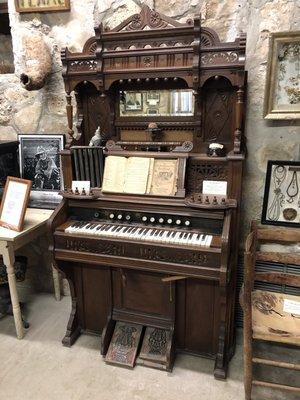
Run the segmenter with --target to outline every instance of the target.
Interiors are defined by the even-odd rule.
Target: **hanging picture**
[[[22,134],[17,137],[20,143],[19,147],[20,167],[21,178],[32,180],[32,190],[30,198],[30,206],[42,208],[54,208],[59,202],[61,197],[58,193],[63,187],[62,181],[61,164],[59,153],[64,147],[64,135],[31,134]]]
[[[270,161],[268,162],[264,197],[262,217],[262,223],[267,224],[300,227],[300,221],[300,161]]]
[[[270,44],[265,93],[264,118],[269,119],[300,119],[300,31],[294,32],[283,32],[271,34],[270,40]]]
[[[39,12],[63,11],[69,11],[70,9],[70,0],[15,0],[15,3],[16,11],[20,13]]]

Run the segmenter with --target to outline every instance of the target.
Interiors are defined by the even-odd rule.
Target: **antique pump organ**
[[[241,36],[233,42],[221,43],[215,31],[201,26],[199,17],[181,24],[144,6],[140,14],[133,15],[114,29],[95,28],[95,35],[85,43],[82,53],[62,52],[63,73],[67,95],[67,108],[69,131],[66,149],[61,153],[64,177],[63,200],[52,217],[51,224],[53,257],[57,267],[69,281],[72,298],[72,309],[63,343],[70,347],[82,331],[100,335],[99,348],[106,361],[132,366],[136,363],[171,371],[176,352],[181,351],[215,358],[215,378],[226,378],[227,367],[234,350],[234,311],[242,174],[245,147],[243,137],[244,106],[246,78],[245,63],[245,37]],[[104,172],[109,158],[116,160],[150,158],[157,164],[166,160],[176,165],[176,181],[171,191],[166,190],[162,180],[143,193],[104,190],[102,153],[104,160]],[[72,180],[90,180],[92,188],[90,194],[71,191]],[[76,139],[73,130],[73,91],[77,104],[76,120],[78,133]],[[87,146],[99,126],[101,139],[97,146]],[[226,193],[213,192],[220,182],[225,182]],[[211,193],[204,193],[204,183],[212,184]],[[171,177],[170,170],[162,173],[163,178]],[[114,170],[115,177],[123,172]]]

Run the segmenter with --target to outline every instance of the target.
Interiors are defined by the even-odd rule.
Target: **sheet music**
[[[150,162],[150,158],[142,157],[131,157],[127,159],[127,163],[124,181],[124,186],[123,193],[140,194],[145,194],[147,189],[147,184],[149,172]]]
[[[153,195],[168,196],[174,196],[177,190],[178,166],[178,160],[163,160],[155,159],[154,162],[153,179],[152,177],[151,192],[149,192]]]
[[[127,160],[125,157],[119,156],[108,156],[105,161],[105,166],[103,180],[102,191],[106,192],[123,193],[125,175]]]

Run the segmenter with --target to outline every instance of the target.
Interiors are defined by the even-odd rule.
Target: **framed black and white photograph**
[[[19,143],[20,171],[21,177],[32,181],[32,190],[30,198],[30,206],[37,207],[54,208],[59,202],[61,197],[58,193],[63,187],[61,168],[61,163],[59,153],[64,147],[64,135],[60,134],[55,135],[39,134],[22,134],[18,136]]]
[[[300,161],[268,161],[262,214],[262,223],[265,224],[300,227],[300,196],[299,192],[300,186]]]
[[[125,110],[128,111],[141,111],[143,106],[142,93],[140,92],[125,92]]]

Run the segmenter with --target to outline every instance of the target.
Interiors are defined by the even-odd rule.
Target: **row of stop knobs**
[[[163,224],[163,223],[180,225],[185,224],[183,225],[187,226],[191,225],[189,220],[182,221],[181,219],[174,219],[170,218],[164,219],[166,218],[161,217],[157,219],[153,216],[149,217],[145,215],[140,219],[144,222],[157,223]],[[114,219],[130,221],[132,217],[128,214],[124,216],[123,214],[118,214],[116,215],[112,213],[108,215],[110,219]]]

